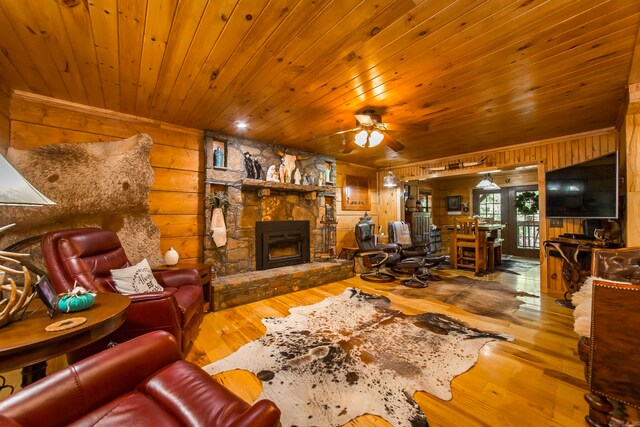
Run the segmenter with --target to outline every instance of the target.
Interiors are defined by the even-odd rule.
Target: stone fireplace
[[[335,158],[290,150],[286,153],[299,156],[295,164],[303,175],[310,177],[309,184],[282,183],[248,178],[244,168],[245,152],[260,162],[263,171],[274,165],[280,164],[280,159],[270,145],[235,136],[206,131],[205,136],[206,169],[205,184],[205,195],[221,191],[228,197],[229,205],[225,214],[227,234],[227,245],[216,248],[210,232],[210,210],[205,207],[204,261],[212,264],[221,276],[232,275],[293,265],[293,262],[303,264],[322,259],[328,250],[324,242],[326,206],[331,206],[330,211],[335,213]],[[258,223],[305,223],[306,242],[300,244],[290,231],[280,235],[272,230],[268,231],[272,240],[270,250],[266,255],[259,253],[266,242],[256,235]],[[223,142],[226,161],[223,167],[214,166],[212,159],[213,147]],[[319,183],[319,179],[329,167],[331,171],[329,178]]]
[[[256,270],[262,270],[306,263],[310,262],[310,256],[309,221],[258,221],[256,224]]]

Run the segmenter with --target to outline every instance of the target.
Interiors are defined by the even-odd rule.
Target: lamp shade
[[[490,175],[489,173],[485,173],[483,178],[476,186],[476,188],[481,189],[491,189],[490,186],[495,185],[494,183],[493,185],[493,180]]]
[[[355,137],[355,144],[361,147],[364,147],[366,143],[368,138],[368,134],[366,130],[362,130],[356,134]]]
[[[384,138],[383,134],[377,130],[373,130],[369,136],[369,147],[374,147],[380,144]]]
[[[386,187],[395,187],[397,184],[397,180],[395,176],[392,171],[389,171],[387,175],[384,177],[383,182],[383,186]]]
[[[0,154],[0,205],[13,206],[35,206],[54,205],[57,204],[45,196],[34,187]]]

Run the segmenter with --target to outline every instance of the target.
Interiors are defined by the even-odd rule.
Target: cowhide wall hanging
[[[0,207],[0,225],[16,222],[15,226],[0,236],[0,249],[26,238],[42,234],[48,231],[84,227],[100,227],[117,233],[131,262],[137,262],[146,257],[151,265],[163,263],[160,252],[160,231],[150,217],[148,199],[154,176],[148,157],[153,142],[147,134],[139,134],[123,140],[111,142],[70,143],[46,145],[33,150],[20,150],[9,147],[6,158],[40,191],[58,205],[36,208],[22,208]],[[39,251],[39,246],[34,252],[34,257]]]

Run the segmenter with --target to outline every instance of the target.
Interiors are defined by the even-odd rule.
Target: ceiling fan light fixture
[[[397,179],[393,173],[392,171],[389,171],[387,175],[384,177],[383,182],[383,186],[388,188],[397,186]]]
[[[367,144],[368,134],[366,130],[360,130],[355,136],[355,141],[354,139],[355,144],[361,147],[363,147]]]
[[[377,146],[382,142],[384,138],[384,134],[380,132],[377,130],[373,130],[369,136],[369,147],[373,147]]]

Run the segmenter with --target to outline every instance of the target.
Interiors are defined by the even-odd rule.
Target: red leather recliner
[[[175,337],[182,352],[186,352],[203,319],[203,293],[198,271],[194,269],[153,272],[154,276],[165,291],[159,292],[129,295],[131,301],[124,324],[107,339],[112,341],[121,342],[155,330],[165,330]],[[112,280],[110,270],[131,266],[119,239],[114,232],[96,228],[85,228],[51,232],[44,234],[42,242],[42,251],[51,282],[57,293],[69,292],[74,286],[74,280],[87,289],[98,292],[117,292]],[[81,351],[71,356],[70,361],[76,360],[88,354]]]
[[[128,426],[137,425],[160,426],[234,426],[271,427],[279,424],[280,412],[274,403],[268,400],[261,400],[251,406],[211,378],[206,372],[192,364],[182,360],[174,338],[166,332],[157,331],[139,337],[94,355],[40,380],[0,402],[0,426],[52,426]]]

